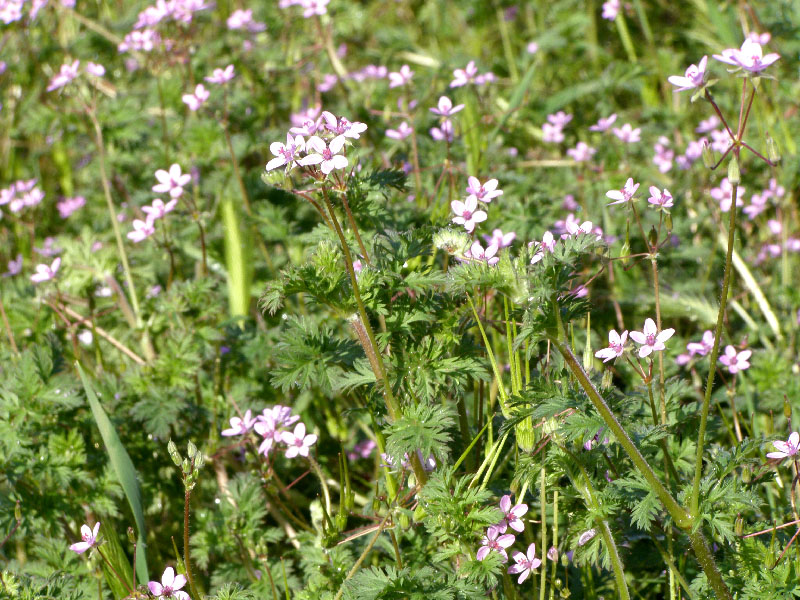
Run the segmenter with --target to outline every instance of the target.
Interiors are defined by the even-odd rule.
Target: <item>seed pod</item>
[[[784,396],[783,412],[785,417],[787,420],[791,420],[792,412],[792,408],[787,396]]]
[[[770,161],[774,163],[780,162],[781,158],[777,144],[772,137],[768,135],[767,138],[767,156]]]
[[[713,167],[716,162],[715,153],[709,144],[707,140],[704,140],[702,144],[702,157],[704,165],[709,169]]]

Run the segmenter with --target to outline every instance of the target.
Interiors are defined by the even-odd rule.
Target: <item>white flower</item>
[[[345,169],[348,165],[348,161],[346,157],[340,154],[345,144],[345,138],[342,134],[333,139],[326,145],[325,141],[317,136],[313,136],[306,142],[306,150],[314,150],[305,157],[298,161],[299,165],[304,166],[319,165],[322,172],[327,176],[333,169]]]

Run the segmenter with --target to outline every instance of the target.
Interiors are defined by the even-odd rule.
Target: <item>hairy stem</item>
[[[189,535],[189,515],[191,490],[187,488],[185,490],[184,517],[184,529],[183,533],[184,553],[184,563],[186,574],[192,593],[192,597],[199,599],[200,597],[195,586],[194,579],[192,574],[190,564]]]
[[[738,183],[733,183],[732,188],[732,201],[730,209],[726,258],[718,313],[714,339],[710,355],[709,371],[705,391],[698,434],[694,476],[690,504],[690,513],[694,518],[698,518],[698,512],[700,488],[703,466],[704,442],[714,380],[727,301],[732,265],[732,256],[735,238],[736,216],[736,200],[738,192]]]

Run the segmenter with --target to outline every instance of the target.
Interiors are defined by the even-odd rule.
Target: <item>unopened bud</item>
[[[714,150],[711,147],[707,140],[704,140],[702,144],[702,157],[704,165],[708,168],[712,168],[716,162]]]
[[[547,553],[547,556],[548,560],[555,562],[558,558],[558,551],[556,547],[555,546],[551,546]]]
[[[729,182],[733,185],[737,185],[741,182],[741,177],[738,159],[735,155],[732,155],[730,160],[728,164],[728,178]],[[734,203],[735,205],[735,198]]]
[[[792,415],[792,408],[787,396],[784,396],[783,411],[784,416],[788,420],[790,420]]]
[[[22,517],[20,505],[20,502],[21,501],[17,500],[14,511],[15,519],[19,523],[22,519]]]
[[[666,212],[665,217],[665,222],[666,228],[668,233],[671,233],[673,229],[673,224],[671,214],[672,213]]]
[[[651,227],[648,237],[648,241],[651,248],[655,248],[658,244],[658,233],[655,227]]]
[[[194,458],[197,454],[197,447],[190,441],[189,440],[187,447],[187,452],[189,459],[194,459]]]
[[[735,521],[734,529],[735,533],[737,536],[741,536],[743,532],[743,519],[741,515],[738,515]]]
[[[398,516],[398,520],[400,527],[404,530],[408,530],[411,525],[410,520],[407,514],[402,513]]]
[[[418,504],[414,511],[413,516],[415,522],[420,523],[423,521],[426,515],[426,512],[424,508],[421,504]]]
[[[767,157],[772,163],[776,163],[780,162],[781,158],[777,144],[773,138],[768,135],[767,138]]]
[[[191,473],[191,465],[188,459],[183,459],[181,466],[182,472],[187,475]]]
[[[170,456],[176,466],[180,466],[181,462],[181,457],[177,450],[176,446],[171,439],[168,443],[167,449]]]
[[[335,524],[337,531],[342,532],[346,527],[348,519],[347,514],[343,512],[339,512],[335,518]]]
[[[134,544],[136,543],[136,538],[134,530],[132,527],[128,527],[127,530],[127,535],[129,543]]]

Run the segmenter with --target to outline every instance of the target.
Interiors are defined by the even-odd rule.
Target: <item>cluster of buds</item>
[[[188,492],[192,490],[196,484],[199,475],[199,471],[204,464],[205,460],[203,455],[194,444],[190,441],[187,446],[187,457],[185,458],[179,453],[175,444],[170,440],[167,447],[170,456],[176,466],[180,466],[185,489]]]

